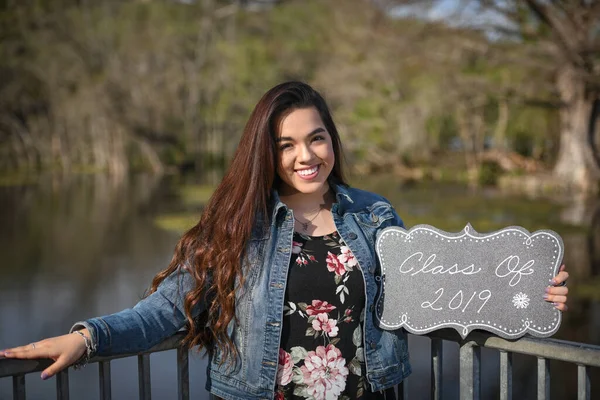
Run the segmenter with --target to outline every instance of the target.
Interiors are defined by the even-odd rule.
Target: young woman
[[[224,399],[358,398],[365,399],[393,398],[393,387],[410,374],[406,338],[403,330],[385,331],[376,326],[373,309],[380,286],[378,281],[379,267],[374,248],[377,233],[385,227],[404,225],[392,206],[381,196],[349,187],[344,179],[340,138],[324,99],[305,83],[289,82],[274,87],[265,94],[252,112],[231,165],[206,207],[198,224],[180,239],[169,267],[154,278],[149,295],[134,307],[114,314],[77,323],[68,334],[4,351],[6,358],[50,358],[56,361],[42,373],[43,380],[74,363],[84,361],[91,356],[136,352],[147,349],[187,326],[186,345],[207,348],[209,355],[207,390]],[[551,287],[545,298],[564,311],[568,288]],[[569,275],[562,270],[555,278],[556,285],[565,281]]]

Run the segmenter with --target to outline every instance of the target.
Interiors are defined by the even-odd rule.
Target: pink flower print
[[[329,319],[328,314],[324,313],[320,313],[312,322],[312,326],[315,331],[322,331],[326,333],[329,337],[333,337],[337,336],[339,329],[336,325],[337,325],[337,320],[333,319]]]
[[[292,369],[293,365],[291,355],[284,350],[280,348],[279,350],[278,371],[277,369],[276,381],[278,385],[284,386],[290,383],[292,379]]]
[[[350,247],[344,246],[340,246],[341,253],[338,257],[339,261],[345,266],[347,270],[351,271],[353,267],[357,265],[357,261],[355,257],[349,248]]]
[[[298,256],[296,259],[296,264],[301,265],[307,265],[308,263],[304,256]]]
[[[313,255],[309,255],[309,260],[312,262],[316,261],[316,259]]]
[[[304,255],[298,255],[296,259],[296,264],[301,265],[307,265],[308,263],[308,261]],[[310,261],[314,261],[314,257],[313,256],[309,256]]]
[[[328,252],[326,259],[327,267],[328,271],[333,272],[335,272],[335,274],[340,276],[345,274],[346,273],[346,269],[343,263],[341,263],[337,256],[330,252]]]
[[[304,361],[304,365],[300,367],[307,389],[307,394],[317,400],[336,399],[346,387],[346,378],[349,373],[345,360],[342,356],[340,350],[330,343],[327,347],[322,346],[318,346],[316,351],[309,351]]]
[[[348,323],[353,321],[351,314],[353,310],[353,308],[347,308],[344,313],[344,317],[343,322],[344,322]]]
[[[326,301],[317,300],[313,300],[311,305],[307,306],[306,308],[306,312],[308,316],[316,315],[322,313],[328,313],[337,308],[334,305],[330,304]]]
[[[302,243],[294,241],[293,240],[292,249],[292,253],[295,254],[300,254],[300,253],[302,249]]]
[[[285,400],[285,396],[283,392],[281,391],[279,391],[275,393],[275,395],[274,400]]]

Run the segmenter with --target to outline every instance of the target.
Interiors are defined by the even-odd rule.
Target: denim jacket
[[[236,313],[239,323],[231,322],[228,332],[238,349],[238,359],[234,366],[221,362],[221,353],[217,348],[209,361],[206,389],[224,399],[274,399],[287,275],[291,257],[294,226],[293,214],[274,192],[270,230],[259,234],[255,233],[248,244],[245,271],[246,276],[244,286],[236,294]],[[380,266],[374,249],[378,231],[389,226],[403,226],[402,221],[387,200],[375,194],[337,184],[334,188],[337,202],[333,204],[332,213],[337,231],[356,258],[363,275],[366,295],[363,335],[367,381],[373,391],[378,391],[398,384],[411,373],[404,330],[386,331],[378,328],[374,305],[381,289]],[[114,314],[77,323],[71,330],[85,327],[90,331],[97,355],[103,356],[139,352],[155,345],[183,328],[186,322],[182,297],[195,283],[190,274],[181,269],[165,279],[156,292],[142,300],[132,308]],[[193,312],[199,314],[206,309],[206,304],[199,304]]]

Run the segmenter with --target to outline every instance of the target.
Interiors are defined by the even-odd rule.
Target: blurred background
[[[379,193],[391,200],[408,227],[426,222],[448,231],[459,231],[469,222],[481,233],[516,224],[529,230],[552,229],[563,237],[570,291],[569,307],[556,338],[600,345],[600,228],[598,118],[600,111],[600,2],[592,0],[404,0],[298,0],[264,1],[186,0],[0,0],[0,349],[67,332],[74,321],[129,308],[142,297],[154,274],[167,266],[178,237],[194,224],[232,157],[250,110],[267,89],[285,80],[304,80],[321,92],[330,104],[346,150],[346,164],[352,185]],[[153,354],[153,395],[158,399],[174,397],[176,377],[174,353]],[[137,360],[113,362],[113,399],[137,397]],[[535,398],[536,359],[515,358],[514,398]],[[576,368],[554,362],[552,389],[558,399],[576,398]],[[71,375],[72,398],[98,399],[96,366]],[[497,355],[485,352],[482,395],[498,398]],[[29,399],[55,398],[54,384],[31,376],[26,380]],[[192,397],[204,398],[205,360],[199,356],[192,358]],[[445,398],[458,398],[457,361],[447,356]],[[417,343],[411,357],[416,371],[428,373],[428,345]],[[427,393],[426,379],[407,380],[412,399]],[[0,379],[0,399],[11,398],[12,382]],[[597,370],[591,380],[600,380]]]

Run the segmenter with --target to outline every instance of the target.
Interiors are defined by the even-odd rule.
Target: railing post
[[[68,369],[64,369],[56,374],[57,400],[69,400],[69,380]]]
[[[442,356],[443,348],[443,340],[436,338],[432,338],[431,341],[431,400],[441,400],[443,392],[442,379],[443,375],[442,372],[443,354]]]
[[[178,395],[178,400],[189,400],[189,353],[187,348],[183,346],[179,346],[177,349],[177,373]]]
[[[578,365],[578,391],[577,400],[590,400],[591,396],[590,370],[590,368],[584,365]]]
[[[406,399],[409,397],[405,396],[405,389],[406,381],[404,380],[397,385],[396,389],[398,396],[398,400],[408,400]]]
[[[460,393],[459,398],[462,400],[478,400],[480,397],[480,365],[481,349],[473,342],[462,343],[460,350]]]
[[[111,389],[111,368],[110,361],[99,361],[99,366],[100,400],[111,400],[112,396]]]
[[[512,400],[512,353],[505,351],[500,351],[500,400]]]
[[[26,399],[26,395],[25,376],[23,375],[16,375],[18,376],[13,376],[12,380],[13,384],[13,400],[24,400]]]
[[[143,354],[138,356],[138,363],[139,385],[139,400],[151,400],[151,390],[150,367],[150,358],[149,354]]]
[[[550,379],[549,364],[549,360],[542,357],[538,357],[537,368],[538,374],[537,397],[538,400],[550,400]]]

